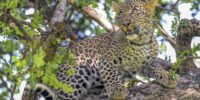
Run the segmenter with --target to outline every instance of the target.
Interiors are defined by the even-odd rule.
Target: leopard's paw
[[[127,88],[121,85],[117,85],[117,86],[110,87],[107,91],[108,92],[108,96],[113,100],[126,100],[124,99],[128,96],[129,92]]]

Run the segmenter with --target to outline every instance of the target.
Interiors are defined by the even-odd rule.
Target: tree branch
[[[17,35],[18,37],[22,39],[29,40],[31,39],[27,32],[26,31],[25,29],[24,31],[24,25],[28,25],[30,28],[34,29],[34,28],[31,24],[24,21],[22,21],[18,19],[17,19],[8,12],[3,14],[2,13],[1,19],[5,19],[1,21],[4,21],[6,23],[14,23],[14,27],[15,26],[20,30],[23,35],[24,36]],[[44,31],[39,28],[36,29],[41,33],[44,33]],[[9,24],[10,27],[13,28],[12,24]]]
[[[21,23],[14,17],[8,13],[5,13],[5,17],[6,17],[10,20],[15,23],[18,28],[22,33],[23,34],[25,39],[30,40],[30,36],[28,34],[24,29],[22,23]]]
[[[0,75],[0,80],[1,78],[2,84],[0,85],[4,85],[0,87],[1,88],[2,87],[6,87],[7,90],[11,92],[12,91],[8,86],[7,82],[3,79],[2,75]],[[0,73],[1,73],[1,72],[0,71]],[[4,74],[4,73],[3,72],[3,74]]]
[[[180,0],[177,0],[174,5],[173,5],[171,9],[172,11],[176,8],[178,3],[179,3]]]
[[[158,29],[160,30],[167,41],[175,48],[176,45],[176,41],[170,36],[168,34],[162,27],[161,25],[157,24]]]
[[[66,8],[67,1],[65,0],[61,0],[58,5],[57,5],[52,18],[51,19],[51,24],[54,25],[55,23],[59,23],[64,21],[65,16]]]
[[[184,77],[179,78],[177,85],[178,86],[174,89],[167,88],[162,86],[158,83],[153,81],[153,82],[146,83],[139,86],[133,86],[129,91],[129,96],[127,100],[173,100],[171,99],[180,100],[199,100],[200,98],[200,69],[196,69],[196,70],[183,76]],[[104,94],[102,94],[103,92],[97,89],[95,90],[93,89],[88,92],[90,93],[86,95],[81,99],[86,100],[109,100],[108,96]],[[159,63],[164,67],[168,69],[173,65],[159,58],[158,57],[155,61]]]
[[[90,17],[98,23],[105,29],[109,32],[113,32],[119,29],[120,28],[111,23],[100,14],[93,8],[90,6],[85,6],[81,8],[79,8],[79,7],[75,5],[75,1],[77,0],[67,0],[68,2],[76,8],[80,10],[84,13]]]
[[[119,28],[113,24],[112,24],[106,19],[96,11],[96,10],[89,6],[86,6],[81,9],[85,12],[83,13],[85,13],[90,17],[93,19],[103,27],[109,32],[117,31]]]

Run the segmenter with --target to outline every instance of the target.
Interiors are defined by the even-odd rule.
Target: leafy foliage
[[[35,55],[33,55],[33,63],[34,65],[32,66],[39,68],[43,66],[44,66],[44,63],[45,65],[43,58],[44,60],[45,55],[44,50],[43,52],[42,48],[39,48],[39,50],[37,50]]]
[[[179,23],[179,19],[178,18],[174,18],[174,20],[172,22],[171,31],[173,36],[176,37],[177,35]]]
[[[46,83],[55,88],[62,88],[66,92],[72,92],[73,88],[67,84],[65,84],[57,80],[56,75],[56,70],[58,70],[59,65],[63,63],[68,56],[70,64],[74,64],[74,57],[72,53],[65,51],[68,51],[65,47],[60,47],[59,42],[54,40],[60,40],[63,38],[55,36],[45,39],[42,34],[43,32],[40,26],[45,26],[44,24],[46,20],[43,17],[43,10],[41,9],[37,11],[31,15],[26,15],[23,9],[26,9],[27,0],[12,0],[0,1],[0,18],[1,16],[0,25],[0,38],[3,38],[3,40],[0,40],[0,69],[1,69],[0,74],[1,83],[6,87],[1,94],[1,98],[7,99],[8,97],[13,98],[13,93],[18,93],[19,87],[22,81],[26,80],[30,83],[31,87],[35,87],[35,85],[40,79]],[[49,60],[45,60],[47,55],[51,55],[55,59]],[[48,48],[53,47],[55,52],[50,52]],[[26,19],[31,19],[31,22],[27,22]],[[11,86],[8,86],[7,82],[11,83]],[[9,55],[6,58],[5,55]],[[29,76],[27,79],[27,75]]]
[[[192,54],[194,57],[197,56],[197,51],[200,51],[200,43],[196,44],[198,45],[194,45],[194,47],[192,49]]]
[[[92,7],[97,8],[98,7],[97,0],[79,0],[77,1],[78,5],[85,6],[92,5]]]
[[[162,43],[161,42],[160,49],[158,49],[162,52],[164,52],[168,49],[167,48],[166,44]]]

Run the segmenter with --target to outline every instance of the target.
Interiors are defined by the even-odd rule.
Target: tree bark
[[[176,42],[177,42],[175,50],[177,55],[177,62],[180,62],[179,69],[179,74],[183,75],[183,74],[187,73],[196,69],[196,66],[193,59],[192,50],[191,46],[192,38],[195,36],[200,36],[200,21],[199,21],[195,19],[190,20],[184,19],[180,21],[180,23],[178,32]]]
[[[179,78],[178,83],[176,88],[172,89],[167,88],[162,86],[158,83],[154,82],[151,82],[137,86],[132,87],[129,92],[129,98],[128,96],[127,100],[200,100],[200,69],[196,69],[196,70],[183,76]],[[94,89],[90,91],[98,91],[98,93],[94,92],[88,94],[84,96],[82,100],[109,100],[109,98],[105,95],[101,95],[101,92],[103,91],[95,90]],[[170,63],[160,59],[159,59],[155,61],[157,61],[167,69],[173,64],[170,64]]]

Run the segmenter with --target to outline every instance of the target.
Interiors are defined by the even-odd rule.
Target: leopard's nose
[[[133,33],[134,34],[139,34],[140,28],[136,26],[135,28],[134,26]]]
[[[126,27],[127,27],[131,24],[128,20],[127,22],[125,22],[122,24]]]

